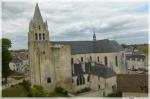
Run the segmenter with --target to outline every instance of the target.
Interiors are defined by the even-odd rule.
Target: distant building
[[[12,59],[12,62],[11,60],[9,64],[10,70],[11,70],[15,72],[16,73],[25,74],[29,74],[29,66],[28,59],[24,59],[22,60],[18,58],[14,58],[16,59]]]
[[[130,73],[134,73],[134,74],[139,72],[140,74],[140,72],[143,73],[140,71],[136,71],[139,70],[146,70],[147,72],[148,68],[148,58],[146,54],[139,51],[140,50],[135,49],[131,51],[125,51],[125,58],[126,68],[129,74]]]
[[[9,64],[10,70],[17,72],[21,72],[23,71],[19,68],[22,67],[22,65],[23,65],[21,60],[17,59],[13,59]]]
[[[148,75],[142,74],[120,74],[118,75],[117,76],[117,91],[123,94],[121,95],[124,97],[147,97],[148,95]]]
[[[127,65],[128,69],[134,69],[145,68],[145,55],[135,54],[130,54],[126,55],[126,57]]]

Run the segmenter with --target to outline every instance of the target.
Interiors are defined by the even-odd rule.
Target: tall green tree
[[[2,38],[2,78],[5,78],[5,83],[7,83],[7,78],[10,74],[9,63],[11,60],[12,59],[9,49],[11,46],[11,41],[10,40],[6,38]]]

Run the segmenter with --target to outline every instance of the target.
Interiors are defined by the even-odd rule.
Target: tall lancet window
[[[36,32],[35,35],[35,40],[38,40],[38,36]]]
[[[104,59],[105,64],[107,67],[107,56],[105,56]]]
[[[118,66],[118,60],[116,55],[115,58],[116,66]]]
[[[43,40],[45,40],[45,34],[43,32]]]
[[[41,40],[41,32],[39,35],[39,40]]]

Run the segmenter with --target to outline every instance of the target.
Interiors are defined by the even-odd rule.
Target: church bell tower
[[[42,18],[38,4],[36,4],[36,5],[33,18],[32,19],[29,24],[28,41],[29,58],[30,72],[31,78],[30,76],[31,84],[34,85],[40,85],[46,90],[50,91],[54,89],[55,85],[54,67],[53,67],[51,59],[51,45],[49,41],[49,33],[48,28],[47,21],[44,22],[43,18]]]

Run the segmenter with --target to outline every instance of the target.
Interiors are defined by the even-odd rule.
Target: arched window
[[[38,37],[36,32],[35,35],[35,40],[38,40]]]
[[[45,40],[45,34],[43,32],[43,40]]]
[[[107,67],[107,56],[105,56],[104,59],[105,64]]]
[[[41,40],[41,32],[39,35],[39,40]]]
[[[79,75],[77,78],[77,85],[80,85],[85,84],[85,79],[83,75]]]
[[[118,60],[117,56],[115,56],[115,61],[117,67],[118,65]]]

